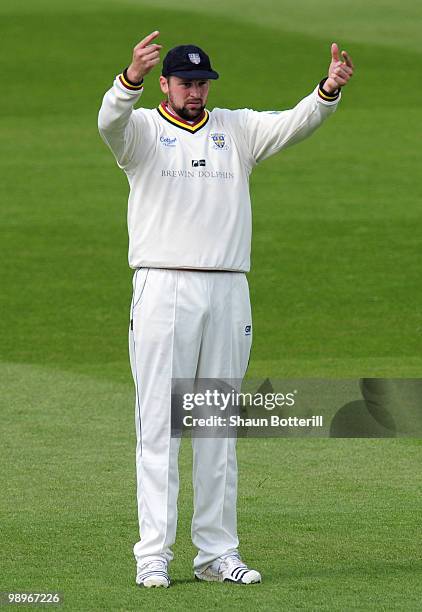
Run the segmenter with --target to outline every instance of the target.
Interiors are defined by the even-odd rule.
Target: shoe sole
[[[143,583],[137,584],[139,583],[136,583],[138,587],[143,588],[167,588],[171,585],[169,584],[149,584],[147,585]]]
[[[223,581],[222,577],[216,576],[206,576],[200,577],[196,574],[194,575],[196,580],[200,581],[215,582],[213,581],[219,582],[223,582]]]
[[[199,577],[196,573],[195,575],[195,579],[199,581],[216,582],[222,582],[246,586],[252,584],[259,584],[261,583],[261,579],[253,581],[249,583],[244,583],[246,582],[232,580],[227,578],[225,579],[221,578],[218,576],[213,577],[211,576]]]

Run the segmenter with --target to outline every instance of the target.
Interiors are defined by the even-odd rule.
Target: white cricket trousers
[[[177,523],[177,501],[179,485],[178,458],[180,438],[171,438],[171,378],[202,378],[243,379],[247,368],[251,345],[251,314],[248,285],[245,273],[141,268],[134,272],[129,337],[130,362],[136,390],[135,404],[137,493],[140,540],[134,547],[134,554],[138,564],[155,559],[172,560]],[[193,467],[194,511],[192,522],[192,541],[198,552],[194,562],[194,570],[201,570],[222,554],[236,551],[238,546],[236,509],[237,489],[236,438],[196,438],[192,437]]]

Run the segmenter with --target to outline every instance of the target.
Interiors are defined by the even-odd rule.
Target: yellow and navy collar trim
[[[199,130],[208,122],[209,118],[209,112],[205,109],[200,117],[194,123],[190,123],[171,114],[167,108],[167,104],[164,100],[159,106],[157,110],[162,117],[170,123],[191,133],[195,133]]]

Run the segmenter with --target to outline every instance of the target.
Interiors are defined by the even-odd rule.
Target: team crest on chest
[[[227,138],[225,134],[223,133],[213,133],[209,135],[211,139],[213,144],[213,148],[216,149],[224,150],[228,150],[229,147],[227,142]]]
[[[199,64],[200,62],[200,55],[197,53],[189,53],[188,56],[191,62],[195,64]]]

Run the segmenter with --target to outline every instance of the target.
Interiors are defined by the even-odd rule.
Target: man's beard
[[[201,104],[198,108],[194,109],[190,109],[186,107],[178,107],[173,104],[171,99],[169,96],[169,102],[171,107],[176,114],[183,119],[187,121],[193,121],[203,114],[205,106]]]

